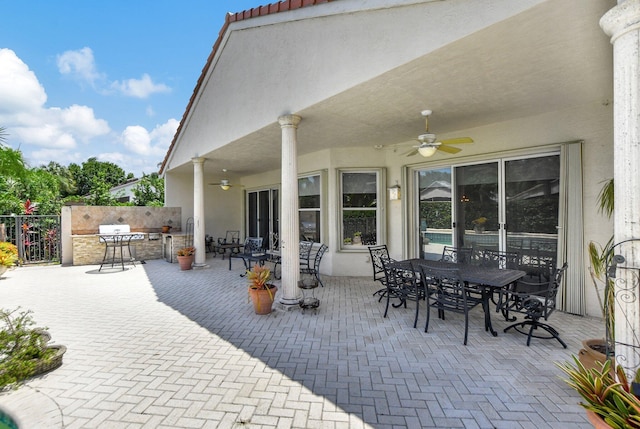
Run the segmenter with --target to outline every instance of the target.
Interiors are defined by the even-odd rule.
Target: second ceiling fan
[[[419,153],[424,157],[429,157],[435,154],[435,152],[439,150],[448,153],[454,154],[460,152],[460,148],[448,146],[454,144],[465,144],[475,142],[469,137],[461,137],[442,140],[438,141],[436,135],[432,133],[429,133],[428,123],[429,117],[433,112],[430,110],[424,110],[420,113],[425,117],[425,127],[426,133],[420,135],[416,140],[421,144],[417,146],[414,146],[412,150],[406,153],[406,156],[413,156]]]

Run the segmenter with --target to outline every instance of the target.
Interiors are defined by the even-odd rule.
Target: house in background
[[[574,314],[601,315],[596,292],[584,284],[588,260],[584,250],[590,240],[605,244],[613,232],[613,223],[597,211],[597,196],[604,180],[614,177],[614,128],[624,121],[624,108],[614,117],[614,39],[600,27],[600,19],[617,4],[614,0],[423,0],[343,0],[335,1],[283,1],[228,16],[203,70],[160,171],[165,178],[167,206],[181,206],[185,218],[195,218],[196,262],[204,263],[204,235],[223,236],[226,230],[239,229],[245,237],[279,233],[284,257],[281,304],[297,303],[297,245],[302,233],[330,246],[321,266],[324,273],[340,276],[371,275],[368,247],[348,243],[357,230],[374,243],[387,244],[394,258],[417,257],[424,248],[422,226],[448,244],[508,248],[520,246],[523,251],[550,245],[559,260],[569,262],[561,308]],[[418,136],[426,134],[424,110],[430,110],[428,131],[435,141],[469,136],[474,143],[452,144],[427,156],[415,152]],[[450,184],[449,198],[440,198],[437,216],[422,206],[427,185],[438,181]],[[638,0],[628,0],[616,8],[627,22],[637,18]],[[473,220],[486,218],[484,230],[473,229]],[[389,199],[395,183],[401,188],[400,198]],[[638,165],[617,163],[616,174]],[[639,109],[637,93],[624,101]]]
[[[108,192],[119,202],[131,202],[135,197],[133,190],[138,184],[141,180],[138,178],[130,178],[125,183],[112,187]]]

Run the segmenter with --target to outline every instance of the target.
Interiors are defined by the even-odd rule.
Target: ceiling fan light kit
[[[222,179],[220,184],[220,188],[225,191],[230,189],[231,186],[228,179]]]
[[[410,151],[408,152],[406,156],[411,156],[419,154],[424,157],[431,157],[439,150],[448,153],[454,154],[462,150],[448,145],[453,144],[458,144],[473,143],[473,139],[466,137],[453,138],[440,141],[436,141],[437,138],[435,134],[429,132],[428,123],[428,117],[432,114],[432,110],[424,110],[420,113],[425,117],[425,127],[426,133],[422,134],[416,139],[420,144]]]
[[[426,157],[430,157],[434,155],[438,148],[435,146],[427,144],[418,147],[418,152],[421,156]]]

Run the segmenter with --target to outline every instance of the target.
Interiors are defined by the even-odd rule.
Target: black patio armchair
[[[568,266],[566,262],[561,268],[555,270],[548,281],[536,282],[518,281],[509,288],[501,292],[497,308],[505,317],[514,312],[524,314],[524,319],[505,327],[504,332],[513,329],[527,336],[527,346],[530,346],[531,338],[550,339],[555,338],[566,349],[566,343],[560,338],[559,333],[554,327],[542,321],[546,321],[556,308],[556,299],[561,280]]]
[[[214,256],[217,254],[221,254],[224,261],[225,254],[228,249],[230,254],[239,253],[240,249],[239,242],[240,244],[240,232],[237,230],[227,230],[225,236],[217,238],[217,241],[214,245]]]
[[[262,237],[248,237],[245,241],[241,252],[233,253],[229,254],[229,271],[232,267],[232,259],[240,259],[244,262],[245,271],[240,275],[243,276],[246,274],[246,270],[249,270],[253,264],[264,265],[264,262],[269,258],[268,254],[264,252],[262,245],[263,241]]]

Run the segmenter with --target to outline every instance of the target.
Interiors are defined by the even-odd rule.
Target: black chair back
[[[444,246],[443,253],[440,261],[466,264],[471,263],[473,252],[473,247],[460,247]]]
[[[497,268],[518,269],[520,264],[519,252],[509,251],[502,251],[490,249],[484,249],[480,252],[479,261],[480,266],[486,267]]]
[[[370,246],[368,248],[370,254],[373,271],[373,278],[375,281],[379,281],[384,284],[385,274],[384,268],[382,262],[382,258],[390,259],[388,249],[386,244],[382,245]]]
[[[424,299],[424,289],[419,277],[411,264],[407,264],[400,266],[397,261],[387,258],[380,258],[385,275],[385,279],[386,291],[385,295],[387,299],[383,318],[387,316],[390,303],[395,309],[402,306],[407,308],[407,301],[414,301],[416,306],[413,326],[416,327],[419,313],[419,302]],[[391,299],[398,299],[397,303],[391,304]]]
[[[436,269],[422,265],[420,267],[421,277],[424,284],[427,302],[427,319],[425,325],[425,332],[428,331],[431,307],[437,309],[439,318],[445,320],[445,312],[451,312],[464,314],[465,322],[465,331],[463,344],[466,345],[468,337],[468,316],[469,310],[482,302],[482,298],[470,290],[465,282],[460,279],[458,269],[454,268],[440,268]]]

